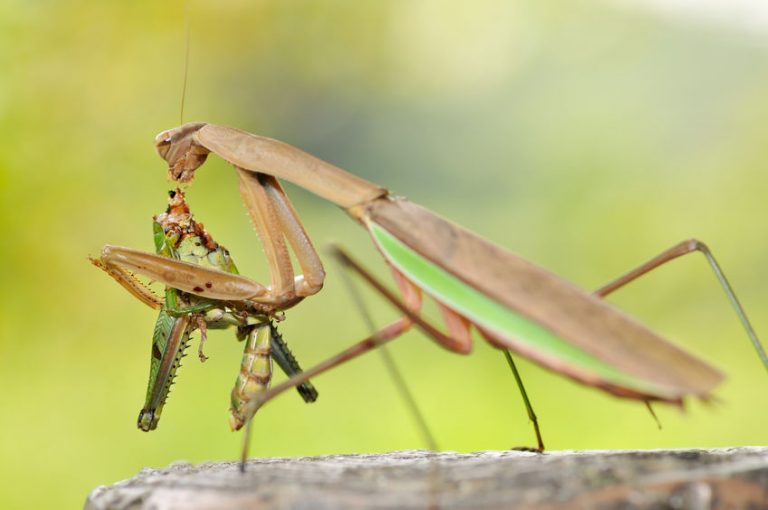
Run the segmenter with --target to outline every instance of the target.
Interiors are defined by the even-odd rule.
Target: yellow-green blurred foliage
[[[594,288],[683,238],[697,236],[714,248],[759,331],[768,336],[768,171],[768,38],[713,24],[684,23],[598,1],[549,3],[532,0],[236,1],[198,2],[188,2],[192,30],[185,120],[208,120],[282,139],[410,198],[589,289]],[[179,123],[185,44],[183,2],[7,1],[0,4],[0,225],[3,234],[0,267],[0,507],[78,507],[92,487],[129,477],[145,466],[164,466],[176,459],[195,461],[236,458],[241,436],[227,429],[228,398],[242,352],[231,331],[211,332],[205,365],[187,357],[157,431],[145,434],[134,424],[144,398],[154,314],[86,261],[106,242],[151,250],[151,216],[164,208],[168,181],[152,143],[154,134]],[[692,401],[685,413],[659,406],[660,432],[642,405],[618,400],[520,361],[550,449],[691,447],[766,444],[767,378],[703,258],[695,255],[664,268],[610,298],[658,331],[718,366],[729,376],[711,407]],[[425,447],[376,353],[316,379],[321,398],[311,406],[289,393],[266,407],[255,422],[251,454],[259,456],[294,456]],[[413,332],[391,347],[442,449],[465,451],[504,448],[533,442],[531,429],[502,355],[480,340],[468,358],[449,353]],[[290,311],[281,331],[304,366],[311,365],[368,333],[329,259],[326,289]],[[261,250],[238,197],[234,173],[220,160],[212,157],[188,193],[193,209],[217,239],[229,247],[243,273],[267,279]],[[287,188],[318,248],[339,240],[386,276],[386,270],[364,233],[338,209],[295,187]],[[394,313],[368,294],[377,322],[384,324]]]

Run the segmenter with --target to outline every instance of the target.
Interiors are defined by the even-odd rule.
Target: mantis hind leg
[[[637,267],[596,290],[595,295],[599,297],[604,297],[651,271],[663,265],[668,262],[684,255],[698,251],[704,255],[730,302],[748,336],[764,367],[768,370],[768,356],[748,318],[746,312],[737,297],[731,285],[707,245],[696,239],[689,239],[679,243],[664,251],[655,257]]]

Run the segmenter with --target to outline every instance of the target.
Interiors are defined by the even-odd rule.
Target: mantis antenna
[[[185,53],[183,77],[180,107],[180,124],[183,124],[183,118],[188,75],[191,35],[191,24],[189,10],[189,4],[185,0],[184,5],[185,35]]]

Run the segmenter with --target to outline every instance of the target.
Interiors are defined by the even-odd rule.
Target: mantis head
[[[175,128],[161,132],[155,138],[155,144],[158,152],[162,158],[168,162],[169,178],[180,183],[186,183],[192,180],[196,169],[205,162],[209,151],[197,142],[196,133],[207,124],[195,121]]]

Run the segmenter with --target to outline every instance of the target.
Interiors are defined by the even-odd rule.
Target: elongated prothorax
[[[182,182],[190,181],[196,168],[204,162],[207,154],[202,148],[215,153],[239,168],[271,175],[294,183],[346,209],[365,203],[388,194],[387,190],[356,176],[290,145],[270,138],[254,135],[234,128],[197,122],[188,124],[160,133],[156,138],[156,145],[161,156],[168,161],[172,179]]]

